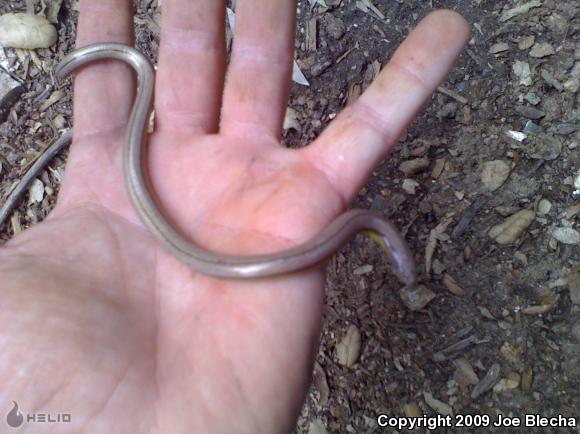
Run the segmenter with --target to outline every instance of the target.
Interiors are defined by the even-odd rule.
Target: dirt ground
[[[505,428],[458,427],[457,415],[489,415],[494,422],[499,415],[521,417],[531,414],[580,418],[580,149],[580,117],[578,92],[580,76],[580,24],[577,2],[565,0],[497,1],[459,0],[302,0],[298,2],[298,24],[295,59],[310,85],[293,84],[285,142],[292,147],[304,146],[317,136],[337,113],[363,91],[415,24],[432,9],[445,7],[460,11],[472,25],[472,39],[450,76],[358,196],[355,206],[377,210],[394,221],[405,235],[419,265],[420,287],[404,290],[389,271],[379,247],[360,236],[332,260],[329,268],[324,327],[310,391],[296,428],[295,434],[395,432],[377,425],[377,416],[453,415],[456,426],[434,432],[506,432]],[[0,126],[0,198],[4,198],[42,148],[70,123],[70,91],[40,111],[52,94],[50,71],[63,53],[71,49],[77,12],[65,0],[58,15],[59,41],[53,49],[22,52],[0,48],[0,66],[23,81],[26,91],[7,112]],[[10,223],[0,229],[0,241],[45,217],[55,199],[66,156],[59,156],[41,176],[45,194],[36,202],[25,199]],[[137,7],[138,46],[154,60],[158,44],[158,1],[142,0]],[[25,9],[22,1],[0,1],[0,13]],[[555,427],[550,432],[578,432]]]

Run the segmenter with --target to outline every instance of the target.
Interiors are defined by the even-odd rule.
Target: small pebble
[[[412,287],[406,287],[402,288],[399,292],[400,297],[404,305],[408,308],[413,311],[419,310],[423,308],[431,301],[436,297],[435,293],[423,285],[419,285]]]
[[[529,119],[536,120],[543,118],[546,114],[544,112],[534,107],[522,106],[517,106],[515,109],[516,112],[522,116],[523,116]]]
[[[541,98],[535,93],[533,92],[529,92],[524,95],[524,99],[528,102],[534,106],[540,103],[541,102]]]
[[[412,179],[404,179],[403,183],[402,184],[402,188],[405,192],[409,194],[414,195],[416,194],[416,190],[419,186],[420,184],[416,181]]]
[[[541,132],[542,132],[542,127],[541,127],[532,121],[528,120],[525,125],[523,131],[524,133],[529,134],[535,134]]]
[[[562,151],[563,144],[563,140],[559,137],[552,134],[539,133],[529,137],[532,139],[528,141],[531,142],[528,148],[526,148],[526,152],[529,157],[535,159],[540,159],[549,161],[554,160],[559,157]]]
[[[537,210],[539,215],[545,215],[549,213],[552,207],[552,205],[550,201],[546,199],[541,199],[538,204],[538,206]]]

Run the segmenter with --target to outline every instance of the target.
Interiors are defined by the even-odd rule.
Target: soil
[[[401,289],[378,246],[360,236],[332,260],[328,274],[323,332],[310,390],[294,433],[392,432],[396,429],[377,427],[377,416],[454,415],[455,426],[438,432],[505,432],[507,428],[457,427],[457,415],[516,416],[530,415],[580,417],[580,248],[573,232],[580,229],[580,120],[578,84],[580,77],[580,23],[577,2],[564,0],[524,1],[300,0],[295,58],[310,86],[293,84],[289,106],[295,110],[294,127],[284,131],[285,144],[299,148],[314,139],[344,106],[363,92],[410,30],[432,9],[446,7],[462,13],[473,26],[471,41],[448,78],[358,196],[355,206],[374,209],[391,219],[405,235],[419,265],[421,287]],[[0,125],[0,197],[4,197],[37,155],[70,121],[70,92],[42,112],[38,109],[52,93],[50,71],[64,52],[72,49],[77,11],[65,0],[58,16],[59,42],[53,49],[17,53],[7,48],[0,64],[22,80],[27,90]],[[67,156],[57,157],[40,178],[46,189],[41,202],[21,204],[11,223],[0,229],[0,241],[43,219],[54,203]],[[154,60],[158,44],[158,1],[142,0],[137,6],[138,46]],[[25,9],[22,1],[0,1],[0,13]],[[510,18],[510,10],[526,2],[535,6]],[[504,235],[490,235],[490,229],[504,221],[507,225],[495,231]],[[556,427],[551,432],[578,432]],[[513,132],[527,135],[521,142]]]

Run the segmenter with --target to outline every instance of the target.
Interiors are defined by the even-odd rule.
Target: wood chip
[[[468,359],[462,357],[452,361],[455,367],[455,371],[453,377],[462,389],[465,389],[472,385],[478,384],[479,379],[472,366]]]
[[[519,386],[521,378],[519,374],[515,372],[510,372],[507,377],[500,380],[493,388],[494,393],[498,394],[503,393],[509,392],[515,389]]]
[[[456,100],[457,101],[462,104],[467,104],[468,100],[464,97],[458,93],[452,90],[442,86],[438,86],[440,87],[437,87],[437,91]]]
[[[517,212],[506,219],[501,223],[491,228],[488,235],[498,243],[503,245],[515,242],[525,231],[534,220],[535,218],[535,212],[531,210],[525,209]]]
[[[51,0],[47,2],[47,5],[45,13],[46,17],[50,23],[55,24],[59,23],[58,22],[58,15],[60,11],[62,4],[63,0]]]
[[[310,423],[308,431],[308,434],[327,434],[327,431],[325,426],[321,419],[317,418],[311,422]]]
[[[29,189],[29,204],[40,203],[44,198],[44,194],[45,190],[43,182],[39,179],[35,179]]]
[[[573,304],[580,305],[580,264],[579,266],[574,267],[571,271],[567,277],[567,284],[569,288],[570,294],[570,298]]]
[[[327,405],[330,395],[330,391],[327,380],[326,374],[324,370],[318,362],[315,362],[314,368],[313,383],[319,395],[318,402],[319,407],[324,407]]]
[[[546,313],[554,309],[555,305],[553,304],[547,304],[543,305],[539,305],[531,306],[526,307],[521,310],[523,314],[530,315],[537,315]]]
[[[533,82],[531,69],[529,63],[517,60],[516,60],[512,66],[512,70],[514,74],[519,80],[518,84],[525,86],[530,86]]]
[[[494,54],[495,54],[509,50],[509,44],[504,42],[500,42],[493,45],[489,48],[489,53]]]
[[[533,369],[530,367],[526,367],[528,368],[525,368],[522,374],[521,381],[521,387],[523,391],[528,391],[531,389],[533,381]]]
[[[451,219],[445,219],[432,230],[430,232],[426,246],[425,255],[425,265],[426,273],[429,274],[431,270],[433,256],[437,246],[438,241],[446,241],[450,238],[445,233],[449,224],[451,223]]]
[[[508,178],[511,171],[511,166],[508,161],[500,160],[492,160],[484,163],[482,168],[481,179],[487,190],[494,191],[501,187]]]
[[[293,129],[299,132],[301,131],[301,127],[299,121],[298,122],[299,115],[297,111],[290,107],[287,107],[283,124],[283,129],[286,130]]]
[[[64,91],[59,89],[53,92],[48,99],[45,100],[39,108],[39,112],[43,112],[48,108],[59,101],[66,95]]]
[[[482,394],[486,392],[492,388],[497,382],[499,378],[501,371],[501,367],[497,362],[491,366],[489,370],[483,379],[475,386],[470,395],[471,399],[476,399]]]
[[[8,74],[0,70],[0,122],[2,122],[4,117],[6,116],[12,106],[24,91],[24,86],[18,81],[13,78]]]
[[[431,173],[431,178],[434,179],[438,179],[441,175],[445,167],[446,162],[446,158],[435,159],[435,164]]]
[[[423,394],[426,404],[438,413],[445,416],[449,416],[453,415],[453,411],[452,407],[442,401],[435,399],[432,394],[428,392],[424,392]]]
[[[432,359],[436,362],[441,362],[446,360],[450,358],[453,354],[463,350],[472,345],[476,342],[476,336],[472,335],[466,338],[454,343],[443,349],[433,354]]]
[[[402,185],[402,189],[407,193],[411,195],[415,195],[416,193],[417,187],[418,189],[420,185],[416,180],[412,179],[404,179]]]
[[[549,56],[555,53],[555,51],[551,44],[547,43],[543,42],[545,43],[535,43],[529,53],[530,56],[536,58],[542,58],[548,56]]]
[[[417,418],[415,417],[420,417],[424,414],[423,413],[417,404],[413,402],[414,403],[408,403],[403,406],[403,409],[405,416],[410,417]]]
[[[552,230],[552,235],[555,239],[564,244],[575,245],[580,244],[580,232],[570,227],[557,227]]]
[[[518,41],[518,48],[521,50],[525,50],[530,48],[534,45],[535,41],[535,37],[534,35],[530,35],[528,36],[521,36]]]
[[[347,105],[350,105],[354,103],[360,96],[362,92],[362,89],[360,84],[356,83],[352,83],[349,87],[347,95]]]
[[[451,235],[452,239],[458,239],[464,235],[469,229],[473,220],[479,213],[487,203],[490,199],[490,194],[484,194],[479,196],[466,208],[461,217],[457,225],[454,229]]]
[[[20,220],[20,213],[17,211],[15,211],[12,216],[10,221],[12,226],[13,234],[16,235],[22,232],[22,228]]]
[[[416,158],[418,159],[407,160],[400,164],[399,170],[403,172],[406,178],[410,178],[417,173],[425,169],[430,166],[430,161],[426,158]]]
[[[569,219],[580,213],[580,202],[579,202],[574,205],[568,208],[559,215],[560,218]]]
[[[457,296],[459,296],[463,295],[465,291],[460,287],[452,276],[446,273],[445,273],[442,280],[447,289],[452,293]]]
[[[356,2],[356,7],[362,11],[381,20],[384,20],[385,18],[384,14],[378,9],[376,7],[370,0],[360,0]]]
[[[311,19],[307,22],[306,29],[306,34],[305,38],[306,48],[307,51],[316,51],[317,47],[317,24],[318,22],[316,17]]]

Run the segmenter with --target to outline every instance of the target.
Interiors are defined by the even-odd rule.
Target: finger
[[[131,108],[134,89],[133,74],[129,67],[117,61],[104,61],[85,67],[76,74],[74,93],[74,140],[100,132],[107,132],[124,128]],[[132,4],[131,0],[81,0],[76,45],[80,47],[94,43],[109,42],[115,42],[133,45]]]
[[[225,5],[224,1],[208,0],[166,0],[163,5],[162,24],[155,102],[156,108],[156,129],[163,130],[212,133],[217,132],[225,67]]]
[[[295,0],[257,0],[238,2],[234,34],[232,55],[227,75],[223,101],[221,128],[222,133],[262,135],[280,137],[282,124],[289,91],[295,26]]]
[[[317,167],[322,170],[348,203],[366,181],[376,166],[394,145],[400,135],[415,117],[419,110],[448,72],[467,41],[469,34],[469,28],[465,20],[455,12],[442,10],[430,13],[405,40],[376,79],[354,104],[346,108],[312,145],[300,151]]]

